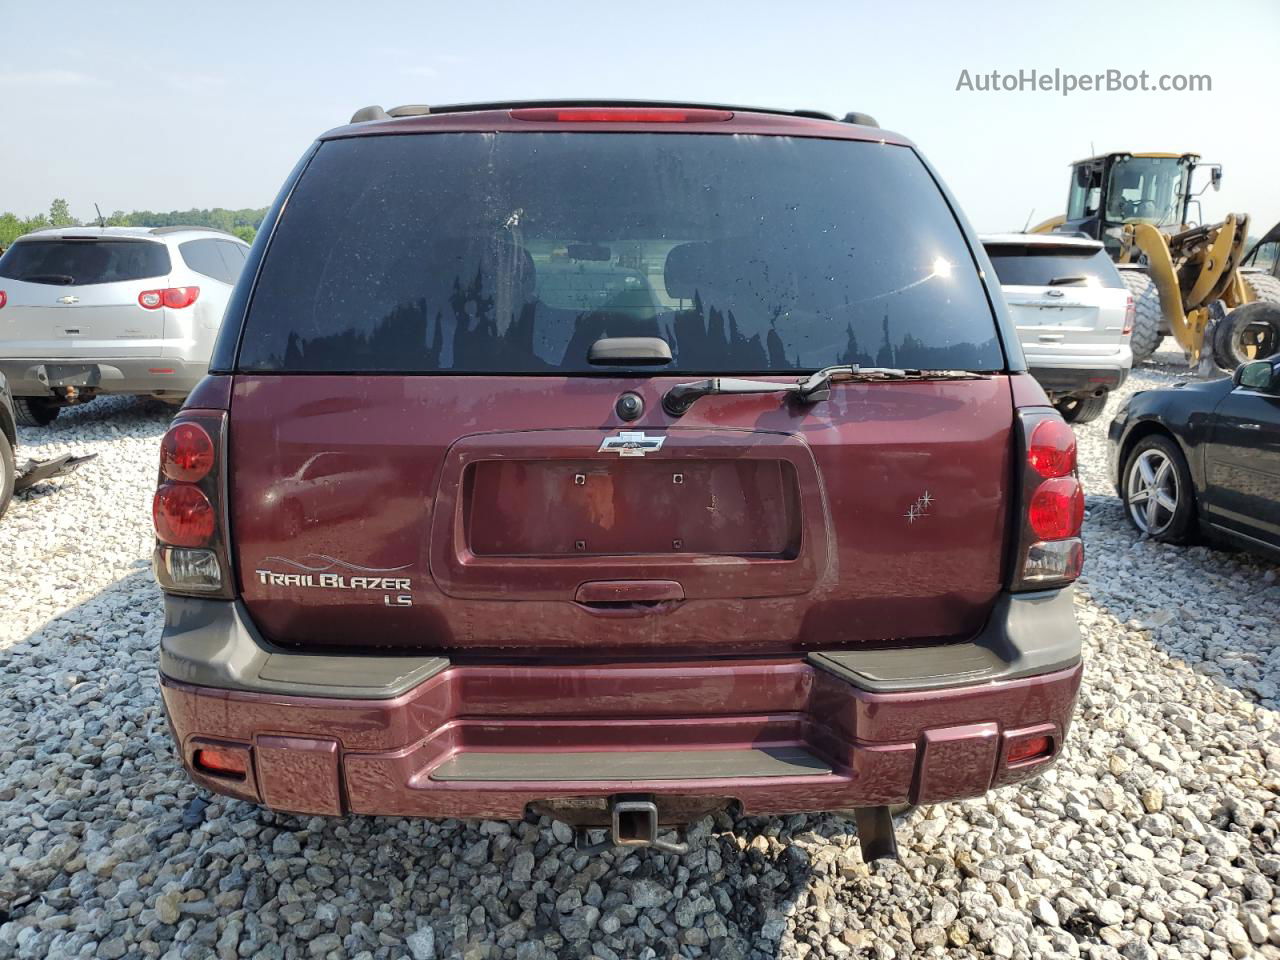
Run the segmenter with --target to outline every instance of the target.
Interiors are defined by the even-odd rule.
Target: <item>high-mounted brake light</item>
[[[1136,317],[1136,307],[1133,295],[1128,295],[1127,300],[1122,335],[1127,336],[1131,335],[1133,330]]]
[[[592,122],[643,123],[687,123],[720,122],[729,120],[734,116],[733,111],[707,108],[682,108],[650,107],[638,108],[616,107],[550,107],[546,108],[519,108],[509,111],[512,119],[536,122],[562,122],[569,123]]]
[[[196,286],[187,286],[144,291],[138,295],[138,304],[147,309],[158,309],[163,306],[172,309],[180,309],[190,306],[195,303],[198,297],[200,288]]]

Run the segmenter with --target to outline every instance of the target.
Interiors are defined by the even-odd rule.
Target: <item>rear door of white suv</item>
[[[982,238],[996,272],[1030,366],[1036,366],[1036,360],[1058,363],[1069,360],[1115,359],[1128,344],[1126,312],[1130,297],[1113,263],[1107,257],[1101,244],[1088,239],[1047,235],[1016,235]]]
[[[0,311],[0,355],[12,358],[53,359],[84,359],[118,357],[127,342],[128,356],[160,356],[165,311],[143,307],[138,299],[144,291],[166,288],[172,262],[165,243],[137,237],[68,234],[35,236],[17,241],[0,261],[0,284],[6,292],[5,310]]]

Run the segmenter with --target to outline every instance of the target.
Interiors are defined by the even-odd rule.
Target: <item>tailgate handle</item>
[[[668,580],[617,580],[613,581],[594,581],[582,583],[577,590],[574,601],[583,604],[605,604],[658,603],[666,601],[680,601],[685,599],[685,591],[680,583]]]

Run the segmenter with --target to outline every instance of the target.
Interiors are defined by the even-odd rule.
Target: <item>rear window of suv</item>
[[[630,133],[444,133],[343,139],[323,143],[297,183],[272,238],[246,319],[238,365],[240,370],[302,372],[600,373],[586,361],[590,345],[601,337],[651,336],[668,341],[673,357],[662,373],[741,373],[815,369],[840,362],[923,368],[1003,369],[1004,362],[990,305],[955,217],[922,161],[911,149],[887,144],[782,137]]]
[[[171,261],[165,244],[142,240],[84,240],[48,239],[17,241],[0,259],[0,277],[20,281],[58,285],[87,285],[138,280],[164,276],[170,272]]]
[[[1032,244],[987,244],[986,249],[1001,284],[1010,286],[1091,285],[1113,288],[1123,288],[1124,284],[1118,270],[1103,249],[1083,246],[1064,247]]]

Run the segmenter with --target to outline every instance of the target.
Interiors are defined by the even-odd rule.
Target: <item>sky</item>
[[[364,105],[577,97],[668,99],[865,112],[920,146],[979,230],[1010,230],[1064,211],[1070,161],[1109,150],[1195,152],[1224,166],[1223,187],[1200,198],[1206,221],[1236,210],[1252,213],[1254,235],[1280,220],[1280,123],[1276,119],[1275,61],[1280,47],[1280,4],[1274,1],[1142,3],[948,3],[920,0],[767,3],[647,0],[643,4],[540,2],[241,2],[202,3],[0,0],[0,210],[31,216],[62,196],[81,219],[115,210],[266,206],[310,140]],[[964,75],[1058,70],[1071,73],[1208,74],[1210,92],[991,92],[957,89]]]

